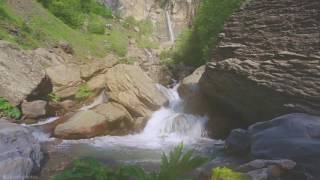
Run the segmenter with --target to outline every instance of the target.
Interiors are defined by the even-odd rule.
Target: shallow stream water
[[[158,84],[158,88],[169,100],[169,104],[156,111],[148,121],[143,131],[137,134],[122,136],[105,136],[79,140],[59,140],[54,138],[50,138],[50,134],[45,134],[36,128],[42,125],[53,121],[58,118],[50,118],[37,124],[33,125],[35,137],[39,139],[44,145],[48,157],[41,174],[41,179],[45,179],[65,167],[71,160],[86,157],[91,157],[102,161],[111,166],[116,166],[120,164],[133,164],[138,165],[150,170],[158,169],[162,153],[166,153],[182,142],[186,149],[192,149],[196,152],[204,156],[210,157],[214,156],[214,152],[223,144],[223,141],[215,140],[208,138],[205,128],[208,118],[204,116],[199,116],[183,113],[183,102],[177,92],[178,84],[170,90]],[[88,107],[84,107],[81,109],[88,109]],[[100,103],[94,102],[96,105]],[[90,108],[93,106],[89,104]]]

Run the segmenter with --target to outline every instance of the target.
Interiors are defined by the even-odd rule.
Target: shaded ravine
[[[102,136],[89,139],[73,140],[58,140],[54,138],[49,138],[49,136],[36,129],[37,125],[33,125],[35,130],[33,135],[44,144],[48,152],[49,156],[45,165],[41,176],[51,175],[51,168],[55,171],[66,164],[69,160],[85,157],[91,157],[96,158],[110,165],[124,164],[134,164],[144,166],[153,169],[158,167],[162,153],[170,151],[176,145],[183,143],[187,149],[192,149],[205,156],[211,156],[219,145],[224,143],[218,140],[214,140],[207,137],[205,128],[208,118],[204,116],[198,116],[184,113],[183,110],[184,103],[177,92],[178,84],[170,90],[158,84],[158,88],[169,100],[169,104],[155,112],[147,123],[143,131],[137,134],[122,136]],[[47,122],[51,122],[55,119],[48,119]],[[45,123],[40,121],[40,125]]]

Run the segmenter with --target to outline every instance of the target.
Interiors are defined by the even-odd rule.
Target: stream
[[[148,121],[143,131],[137,134],[122,136],[102,136],[89,139],[73,140],[61,140],[50,137],[50,134],[46,134],[40,131],[38,127],[47,123],[55,121],[58,118],[50,118],[30,126],[34,128],[34,136],[41,141],[48,156],[45,164],[40,175],[41,179],[45,179],[63,168],[73,160],[85,157],[90,157],[95,158],[111,166],[115,166],[122,164],[138,165],[143,167],[147,170],[153,170],[159,168],[162,153],[166,153],[182,142],[186,149],[192,149],[197,153],[204,156],[212,157],[217,148],[223,146],[223,141],[211,139],[207,137],[206,129],[206,125],[208,118],[204,116],[198,116],[184,113],[183,110],[184,103],[177,92],[178,84],[170,89],[157,84],[158,89],[169,99],[169,104],[155,112]],[[81,109],[89,109],[94,106],[90,105],[87,107]],[[97,104],[98,100],[93,103]],[[102,101],[101,97],[97,97]]]

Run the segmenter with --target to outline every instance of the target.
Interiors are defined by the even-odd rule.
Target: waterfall
[[[199,116],[183,113],[183,106],[184,104],[178,93],[177,89],[179,85],[174,86],[173,88],[169,89],[161,85],[157,85],[158,90],[165,96],[166,96],[169,101],[168,105],[164,106],[155,112],[154,112],[152,116],[148,121],[143,131],[137,134],[122,136],[102,136],[89,139],[73,140],[65,140],[58,146],[65,148],[65,146],[72,146],[72,144],[87,144],[105,149],[106,148],[112,149],[115,148],[127,147],[132,148],[155,149],[169,147],[171,147],[182,142],[187,145],[198,144],[196,143],[208,144],[213,141],[206,137],[205,125],[208,119],[206,116]],[[100,99],[104,99],[102,93],[97,101],[101,103]],[[96,102],[84,108],[86,109],[96,104]],[[42,141],[46,138],[40,137]]]
[[[205,129],[205,124],[207,121],[207,117],[202,117],[183,113],[183,102],[179,96],[177,89],[179,85],[176,85],[173,89],[168,89],[161,85],[157,85],[158,89],[167,97],[169,101],[169,105],[167,107],[163,107],[159,110],[154,113],[143,131],[140,135],[148,137],[164,137],[174,135],[182,137],[195,138],[200,138],[206,136]]]
[[[167,23],[169,34],[170,40],[173,44],[175,41],[175,37],[174,32],[172,26],[171,18],[168,10],[165,10],[166,21]]]

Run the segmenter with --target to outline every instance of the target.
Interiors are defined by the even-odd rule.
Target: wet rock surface
[[[227,150],[231,152],[235,152],[244,154],[246,148],[248,154],[255,158],[272,159],[289,159],[295,161],[297,164],[298,171],[302,171],[302,173],[309,173],[315,177],[319,178],[320,176],[319,172],[320,162],[320,139],[320,118],[317,116],[297,113],[282,116],[269,121],[257,123],[249,127],[248,131],[239,136],[238,130],[233,130],[226,143]],[[241,146],[240,144],[244,137],[249,140],[249,146],[246,142]],[[239,144],[231,143],[233,142],[238,142]],[[246,130],[240,130],[243,132]]]

